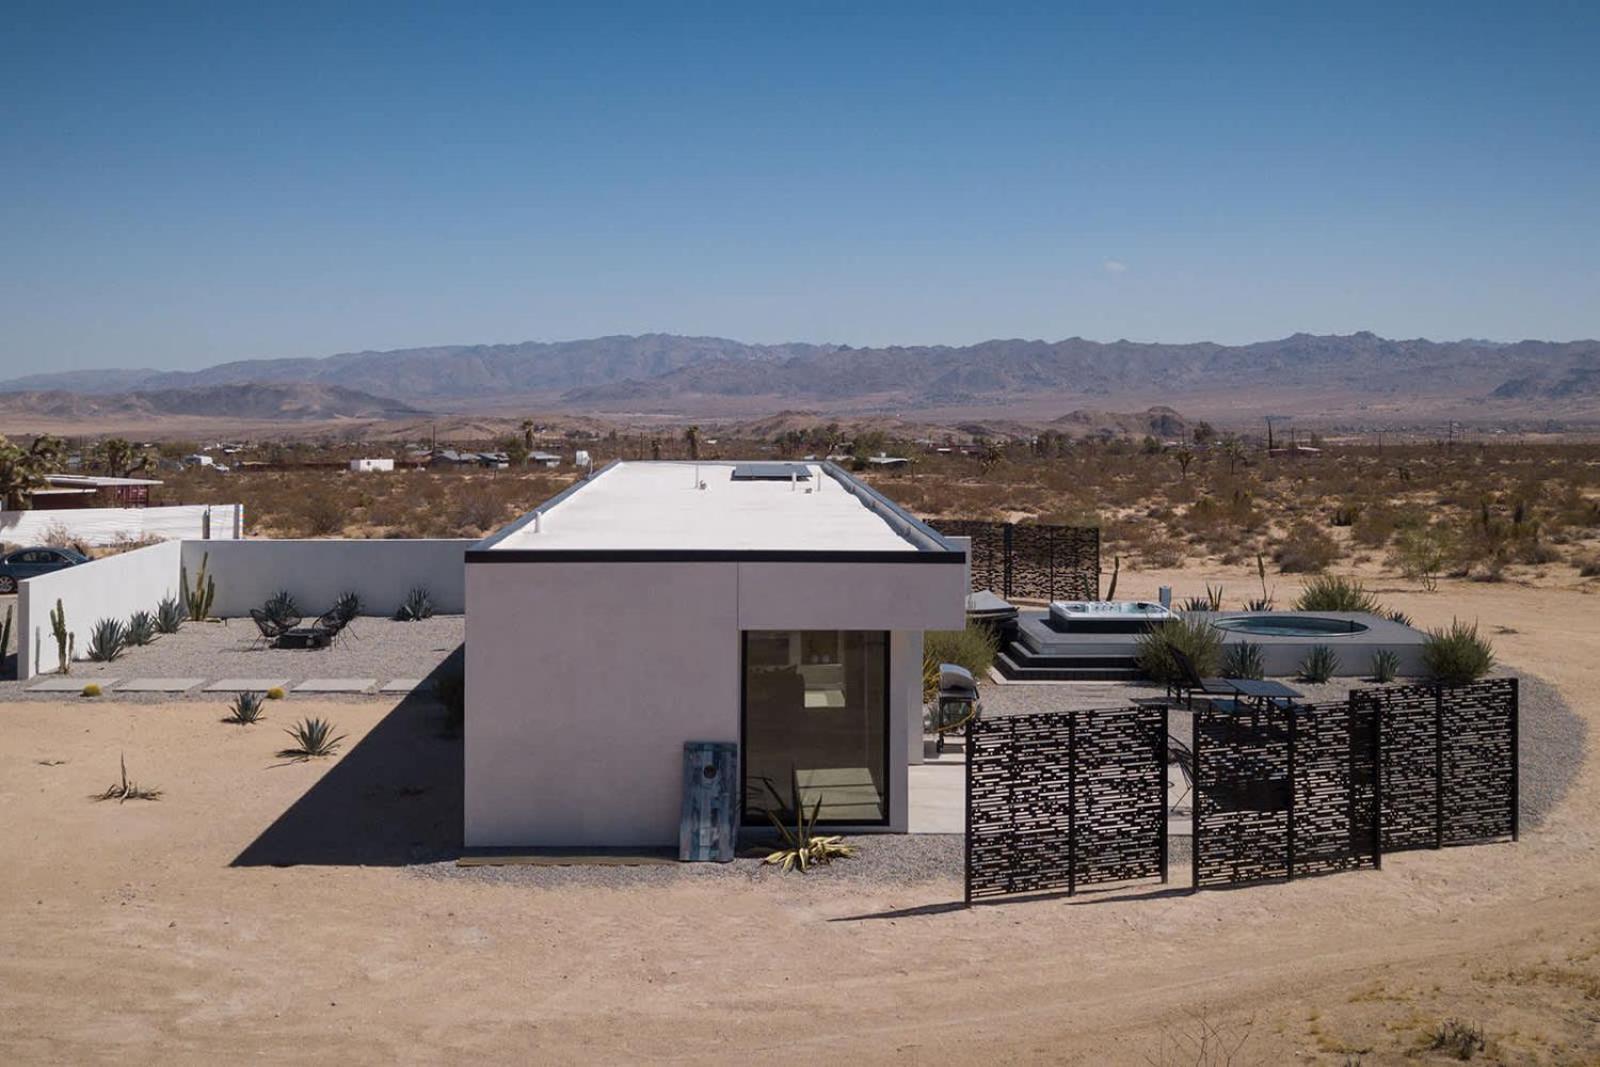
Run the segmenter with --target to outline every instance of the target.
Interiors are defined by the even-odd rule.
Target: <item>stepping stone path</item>
[[[422,685],[422,679],[402,678],[390,680],[379,687],[379,693],[407,693]]]
[[[288,679],[256,678],[224,678],[203,685],[202,692],[242,692],[249,691],[264,692],[270,689],[288,687]]]
[[[119,686],[119,692],[183,693],[203,683],[203,678],[158,678],[133,679]]]
[[[295,684],[294,693],[364,693],[369,691],[378,683],[376,678],[313,678]]]
[[[75,677],[70,676],[54,676],[29,687],[28,692],[80,693],[87,684],[96,684],[104,691],[109,690],[119,679],[94,676]]]

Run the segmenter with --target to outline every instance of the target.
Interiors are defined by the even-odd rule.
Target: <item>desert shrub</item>
[[[1411,616],[1401,609],[1390,609],[1383,613],[1390,621],[1409,627],[1414,627],[1414,622]]]
[[[158,800],[162,795],[162,790],[156,788],[142,787],[128,777],[124,755],[119,760],[121,769],[120,782],[115,783],[99,794],[94,795],[93,799],[101,801],[112,800],[123,802],[130,800]]]
[[[246,725],[255,723],[260,719],[263,711],[264,700],[261,694],[254,692],[242,692],[236,695],[229,708],[229,713],[223,721],[231,724]]]
[[[1181,566],[1187,554],[1182,545],[1169,539],[1161,538],[1153,538],[1140,549],[1140,557],[1148,569],[1170,569]]]
[[[469,489],[462,494],[456,506],[455,513],[456,522],[462,530],[489,531],[504,521],[508,508],[507,501],[489,485],[480,485]]]
[[[951,663],[969,670],[978,681],[986,678],[999,650],[997,637],[991,629],[976,622],[969,622],[964,629],[952,631],[930,631],[924,634],[924,666]]]
[[[349,508],[347,503],[332,486],[319,485],[300,496],[297,502],[289,508],[286,517],[291,527],[311,536],[326,536],[343,531],[349,516]]]
[[[156,620],[154,615],[147,611],[137,611],[130,617],[126,629],[126,640],[128,645],[140,647],[150,644],[154,640],[156,629]]]
[[[155,625],[158,632],[164,634],[178,633],[185,615],[184,608],[177,598],[169,596],[162,599],[158,604],[155,616]]]
[[[1363,584],[1358,580],[1337,575],[1319,575],[1307,583],[1295,604],[1296,611],[1322,611],[1379,613],[1383,610],[1376,598],[1366,591]]]
[[[1392,682],[1397,675],[1399,663],[1399,655],[1391,649],[1379,649],[1374,654],[1372,661],[1371,676],[1373,681],[1380,683]]]
[[[86,654],[92,661],[109,662],[118,659],[125,649],[127,642],[127,626],[121,619],[101,619],[94,624]]]
[[[1239,642],[1224,646],[1221,659],[1221,676],[1227,678],[1252,679],[1261,679],[1265,676],[1264,658],[1262,648],[1257,644],[1249,642]]]
[[[1339,658],[1332,648],[1326,645],[1315,645],[1308,651],[1299,668],[1300,677],[1306,682],[1316,684],[1324,683],[1334,676],[1340,665]]]
[[[317,717],[307,717],[285,731],[295,741],[294,745],[279,752],[279,757],[300,760],[333,755],[346,735],[334,735],[332,722]]]
[[[1485,1034],[1480,1026],[1465,1023],[1455,1019],[1448,1019],[1433,1032],[1429,1042],[1429,1050],[1441,1052],[1460,1061],[1469,1061],[1478,1053],[1486,1050]]]
[[[417,621],[431,617],[434,613],[434,608],[429,591],[425,587],[417,586],[409,590],[403,599],[395,617],[400,621]]]
[[[1590,554],[1575,561],[1580,577],[1600,577],[1600,554]]]
[[[1346,503],[1336,506],[1330,516],[1330,525],[1337,527],[1352,527],[1358,521],[1363,509],[1359,504]]]
[[[1390,560],[1408,579],[1420,581],[1426,590],[1432,591],[1437,588],[1437,579],[1447,568],[1453,553],[1451,542],[1445,530],[1433,527],[1419,527],[1402,531],[1397,538]]]
[[[1422,649],[1423,661],[1430,679],[1443,685],[1457,685],[1469,683],[1486,675],[1496,665],[1491,642],[1479,634],[1477,623],[1466,624],[1454,619],[1449,627],[1429,630]]]
[[[1172,654],[1174,648],[1184,653],[1202,676],[1214,675],[1219,668],[1222,653],[1223,633],[1207,621],[1180,616],[1160,626],[1153,626],[1138,637],[1136,644],[1136,660],[1141,670],[1154,681],[1165,683],[1183,680],[1184,676]]]
[[[1339,555],[1339,547],[1325,532],[1308,523],[1302,522],[1295,524],[1273,550],[1273,558],[1283,573],[1315,573],[1326,569]]]

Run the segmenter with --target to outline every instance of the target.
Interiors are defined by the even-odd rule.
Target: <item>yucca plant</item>
[[[279,757],[300,760],[330,756],[336,752],[345,735],[334,735],[332,722],[317,717],[308,717],[285,731],[296,742],[293,747],[282,750],[278,753]]]
[[[1205,620],[1180,616],[1161,625],[1148,627],[1136,640],[1136,661],[1143,673],[1156,682],[1164,684],[1186,679],[1170,652],[1174,648],[1185,653],[1201,676],[1213,676],[1219,667],[1223,641],[1223,632]]]
[[[1391,649],[1380,649],[1374,653],[1371,673],[1373,682],[1386,683],[1393,682],[1398,673],[1399,659],[1398,653]]]
[[[1299,667],[1301,679],[1309,683],[1318,684],[1328,682],[1339,669],[1340,663],[1339,658],[1332,648],[1326,645],[1315,645],[1308,652]]]
[[[795,824],[791,829],[775,813],[783,808],[783,800],[769,780],[764,782],[776,805],[776,809],[767,809],[766,815],[778,833],[783,845],[764,858],[764,864],[778,866],[786,872],[796,868],[805,874],[813,865],[829,865],[833,859],[854,857],[855,847],[844,843],[841,836],[817,836],[814,831],[824,799],[819,795],[808,816],[803,805],[797,772],[792,772],[790,810],[794,812]]]
[[[120,759],[120,782],[113,784],[100,794],[96,795],[92,798],[99,801],[116,800],[123,803],[129,800],[142,800],[155,801],[163,795],[161,789],[143,787],[130,780],[126,769],[125,754]]]
[[[1373,595],[1367,592],[1359,580],[1336,575],[1320,575],[1307,582],[1295,606],[1298,611],[1320,611],[1380,613],[1384,610]]]
[[[87,654],[90,659],[97,662],[110,662],[119,658],[127,644],[127,626],[122,620],[106,618],[98,621],[92,629]]]
[[[431,617],[435,611],[429,591],[425,587],[417,586],[408,591],[401,604],[396,617],[401,621],[415,621]]]
[[[1496,664],[1491,642],[1480,635],[1476,622],[1469,625],[1453,619],[1449,627],[1428,631],[1422,650],[1423,661],[1430,679],[1442,685],[1459,685],[1469,683],[1486,675]]]
[[[240,725],[247,725],[255,723],[261,718],[264,707],[264,698],[259,692],[247,691],[236,695],[229,708],[229,715],[224,718],[224,722]]]
[[[155,615],[155,626],[157,631],[162,634],[174,634],[178,632],[184,619],[184,608],[177,598],[169,596],[162,599],[158,604]]]
[[[126,641],[129,646],[141,647],[150,644],[154,639],[156,631],[156,622],[155,617],[150,611],[135,611],[129,620],[126,629]]]
[[[1249,679],[1262,679],[1265,675],[1263,650],[1260,645],[1250,642],[1240,642],[1224,646],[1221,661],[1221,675],[1226,678]]]

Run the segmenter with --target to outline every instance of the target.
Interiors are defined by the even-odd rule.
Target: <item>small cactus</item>
[[[49,614],[52,632],[58,648],[59,671],[63,674],[70,673],[70,664],[74,636],[66,628],[63,602],[58,598],[55,606]]]
[[[205,553],[192,587],[189,582],[186,569],[180,564],[180,582],[183,599],[190,621],[199,622],[209,618],[215,594],[215,584],[214,577],[207,574],[210,553]]]
[[[102,693],[101,686],[96,683],[89,683],[83,687],[81,695],[85,697],[99,697]]]
[[[0,625],[0,659],[4,658],[10,646],[12,633],[13,613],[13,607],[7,606],[3,627]]]

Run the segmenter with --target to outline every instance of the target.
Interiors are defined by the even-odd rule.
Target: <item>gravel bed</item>
[[[438,880],[460,880],[542,888],[576,887],[595,888],[625,888],[702,882],[755,884],[770,883],[779,887],[801,888],[822,883],[839,883],[858,886],[899,886],[945,880],[958,883],[964,860],[964,838],[959,835],[922,835],[878,834],[845,837],[846,841],[859,847],[858,855],[815,869],[803,875],[762,864],[767,845],[748,841],[737,858],[729,863],[657,863],[634,866],[600,865],[544,866],[522,865],[458,867],[453,861],[414,865],[405,869],[415,876]]]
[[[138,678],[255,678],[287,679],[292,684],[312,678],[375,678],[380,685],[396,678],[426,678],[464,642],[464,616],[454,615],[403,623],[380,617],[358,617],[333,647],[312,650],[251,647],[258,634],[250,619],[184,624],[176,634],[159,636],[151,645],[130,649],[113,663],[73,662],[70,677],[86,684],[101,676],[127,680]],[[106,696],[128,702],[161,703],[176,700],[226,701],[226,695],[192,690],[185,694],[137,693],[118,694],[113,687]],[[29,694],[25,689],[40,679],[0,682],[0,700],[61,699],[71,694]],[[371,695],[315,694],[315,699],[371,700]],[[397,700],[400,694],[382,694],[385,699]]]

